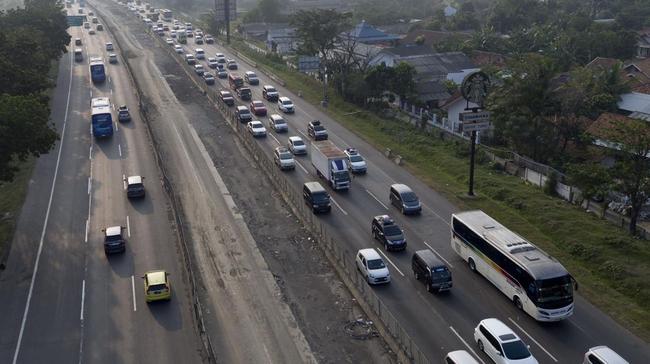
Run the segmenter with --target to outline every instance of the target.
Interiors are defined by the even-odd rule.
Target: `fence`
[[[181,55],[177,54],[167,45],[161,42],[159,36],[153,35],[181,65],[184,71],[195,83],[224,116],[239,137],[241,142],[274,186],[281,194],[296,215],[313,234],[325,254],[342,276],[344,281],[353,293],[359,294],[359,299],[380,319],[380,323],[406,357],[414,363],[419,364],[431,363],[400,323],[369,286],[363,277],[357,273],[354,257],[355,252],[350,250],[347,246],[337,243],[341,239],[336,239],[330,235],[329,230],[304,202],[301,190],[295,188],[285,177],[285,173],[276,166],[270,154],[261,147],[247,130],[245,124],[238,122],[232,107],[228,106],[221,102],[218,88],[206,85],[203,79],[190,69]]]

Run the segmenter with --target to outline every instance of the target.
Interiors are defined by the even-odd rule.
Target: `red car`
[[[267,114],[267,110],[263,102],[261,101],[252,101],[250,104],[250,109],[253,113],[254,115],[259,116],[264,116]]]

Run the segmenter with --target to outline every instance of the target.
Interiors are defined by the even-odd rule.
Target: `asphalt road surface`
[[[62,138],[52,152],[39,159],[32,178],[5,270],[0,278],[0,328],[0,363],[82,363],[202,362],[201,347],[191,307],[186,275],[179,252],[176,234],[171,227],[168,202],[159,180],[159,174],[146,130],[139,117],[138,104],[122,62],[106,65],[108,80],[96,86],[89,81],[88,56],[100,56],[107,60],[106,42],[113,42],[108,33],[99,31],[94,36],[78,26],[69,30],[73,38],[80,37],[83,43],[84,62],[74,62],[70,52],[62,58],[52,102],[52,117]],[[131,122],[115,125],[113,137],[98,140],[90,135],[90,98],[109,96],[114,107],[123,104],[129,105],[133,118]],[[141,275],[150,269],[166,269],[170,274],[174,295],[170,302],[145,304]],[[127,252],[106,258],[103,249],[103,227],[121,225],[127,238]],[[146,198],[136,201],[127,201],[123,178],[130,175],[145,175]]]
[[[299,135],[307,142],[306,132],[307,122],[316,119],[322,120],[329,132],[330,139],[341,148],[353,146],[358,149],[368,162],[368,174],[354,179],[348,193],[331,193],[335,202],[332,214],[321,217],[329,226],[329,233],[335,236],[349,253],[351,264],[356,250],[367,247],[376,247],[387,259],[394,281],[388,286],[376,288],[376,292],[432,361],[442,358],[447,351],[462,349],[477,353],[473,338],[473,329],[480,320],[489,317],[499,318],[513,329],[529,344],[535,357],[542,363],[569,362],[580,362],[583,354],[591,346],[608,345],[632,362],[645,362],[650,355],[648,345],[576,294],[576,312],[570,319],[556,323],[539,323],[516,309],[513,304],[485,279],[470,272],[467,266],[450,248],[450,214],[458,210],[441,196],[409,173],[384,157],[381,152],[338,124],[317,108],[305,102],[292,92],[280,86],[226,49],[217,45],[195,45],[190,37],[184,48],[193,53],[194,48],[203,48],[208,58],[219,52],[238,61],[240,74],[247,70],[256,70],[262,85],[270,84],[279,89],[281,95],[290,97],[296,105],[296,114],[284,115],[289,124],[289,134],[278,135],[271,132],[268,137],[259,140],[270,156],[274,147],[286,144],[288,136]],[[422,284],[415,281],[410,270],[410,253],[422,249],[431,249],[450,264],[454,278],[454,288],[447,295],[429,295]],[[409,246],[405,253],[387,253],[370,237],[370,223],[372,216],[385,213],[392,215],[407,233]],[[425,207],[421,216],[405,217],[390,205],[388,198],[389,185],[398,182],[408,184],[419,196]],[[297,158],[298,168],[292,173],[286,174],[297,190],[305,181],[318,180],[308,156]],[[252,86],[253,100],[263,100],[260,86]],[[279,113],[275,105],[264,101],[270,113]],[[229,89],[226,81],[218,80],[215,88]],[[490,360],[479,353],[478,358],[485,362]],[[248,104],[239,100],[239,104]]]

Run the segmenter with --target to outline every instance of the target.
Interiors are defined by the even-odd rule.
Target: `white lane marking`
[[[136,301],[135,290],[134,277],[132,274],[131,278],[132,288],[133,306],[133,310],[136,311]]]
[[[121,144],[118,144],[118,152],[120,157],[122,157],[122,155]]]
[[[382,254],[387,261],[396,269],[398,273],[404,277],[405,276],[402,272],[388,257],[381,249],[375,249],[381,254]]]
[[[423,206],[436,216],[439,219],[449,226],[450,226],[448,219],[444,219],[439,215],[432,209],[426,205],[424,204],[421,205]]]
[[[303,166],[302,165],[301,163],[296,160],[295,159],[296,164],[308,175],[309,175],[309,173],[307,169]]]
[[[108,83],[111,83],[111,77],[109,74],[108,79]],[[112,90],[111,88],[111,92],[112,94]]]
[[[127,188],[127,181],[125,176],[123,173],[123,189],[126,190]]]
[[[70,61],[70,78],[63,124],[55,168],[51,189],[42,230],[31,280],[20,328],[12,363],[16,364],[20,350],[21,345],[32,296],[36,277],[38,270],[41,255],[43,247],[45,234],[47,229],[54,191],[58,174],[58,170],[60,162],[62,150],[62,146],[64,141],[68,115],[73,76],[73,59],[71,56]]]
[[[379,200],[373,193],[366,189],[364,190],[372,197],[387,210],[389,209],[386,205]]]
[[[88,195],[92,194],[91,193],[92,181],[91,183],[91,178],[89,175],[88,179],[88,183],[87,190]]]
[[[89,93],[90,93],[90,98],[92,99],[93,94],[92,89],[91,89]]]
[[[508,320],[514,324],[518,328],[527,336],[541,349],[555,362],[559,361],[536,340],[529,334],[518,324],[512,319],[513,318],[508,317]]]
[[[310,139],[309,138],[303,131],[299,130],[298,132],[303,135],[306,139]]]
[[[348,213],[343,209],[342,208],[334,199],[330,197],[330,199],[341,211],[344,215],[348,215]]]
[[[82,282],[82,292],[81,301],[80,320],[83,321],[84,321],[84,311],[85,293],[85,278]]]
[[[281,144],[278,140],[272,133],[268,133],[268,135],[272,137],[275,142],[279,145],[281,145]]]
[[[91,143],[89,150],[89,160],[92,160],[93,144]],[[91,128],[91,135],[92,133],[92,126]]]
[[[87,244],[88,240],[89,223],[89,222],[88,218],[86,221],[85,228],[85,241]]]
[[[454,333],[474,356],[480,363],[485,364],[485,363],[477,354],[473,349],[458,333],[452,326],[449,326],[450,330]]]
[[[425,241],[424,240],[424,244],[432,251],[441,259],[451,268],[453,268],[453,265],[448,261],[439,253]]]
[[[116,132],[119,131],[118,124],[117,122],[114,122],[115,126],[115,130]]]
[[[127,226],[127,232],[129,238],[131,236],[130,225],[129,216],[127,214],[126,218]]]
[[[111,96],[113,94],[113,90],[111,87],[110,92]]]

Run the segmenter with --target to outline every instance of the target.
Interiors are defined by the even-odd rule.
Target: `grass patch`
[[[4,256],[6,247],[9,245],[12,238],[19,212],[23,204],[26,194],[29,180],[32,174],[36,159],[30,158],[20,164],[20,170],[16,173],[15,178],[12,182],[6,182],[0,183],[0,258]]]
[[[519,178],[504,173],[483,158],[477,157],[475,185],[476,198],[467,198],[468,160],[468,144],[462,141],[444,140],[437,135],[427,134],[409,124],[383,118],[344,101],[330,90],[330,107],[324,111],[340,123],[380,150],[390,148],[404,158],[406,168],[434,189],[442,193],[461,209],[481,209],[507,226],[533,242],[560,260],[580,284],[580,294],[645,340],[650,340],[650,243],[630,237],[625,231],[562,200],[544,194],[542,189],[526,184]],[[270,71],[285,81],[288,89],[295,93],[301,91],[305,100],[317,106],[322,96],[322,85],[312,78],[289,69],[274,57],[265,56],[253,51],[240,41],[233,39],[232,47],[256,61],[259,67]]]

